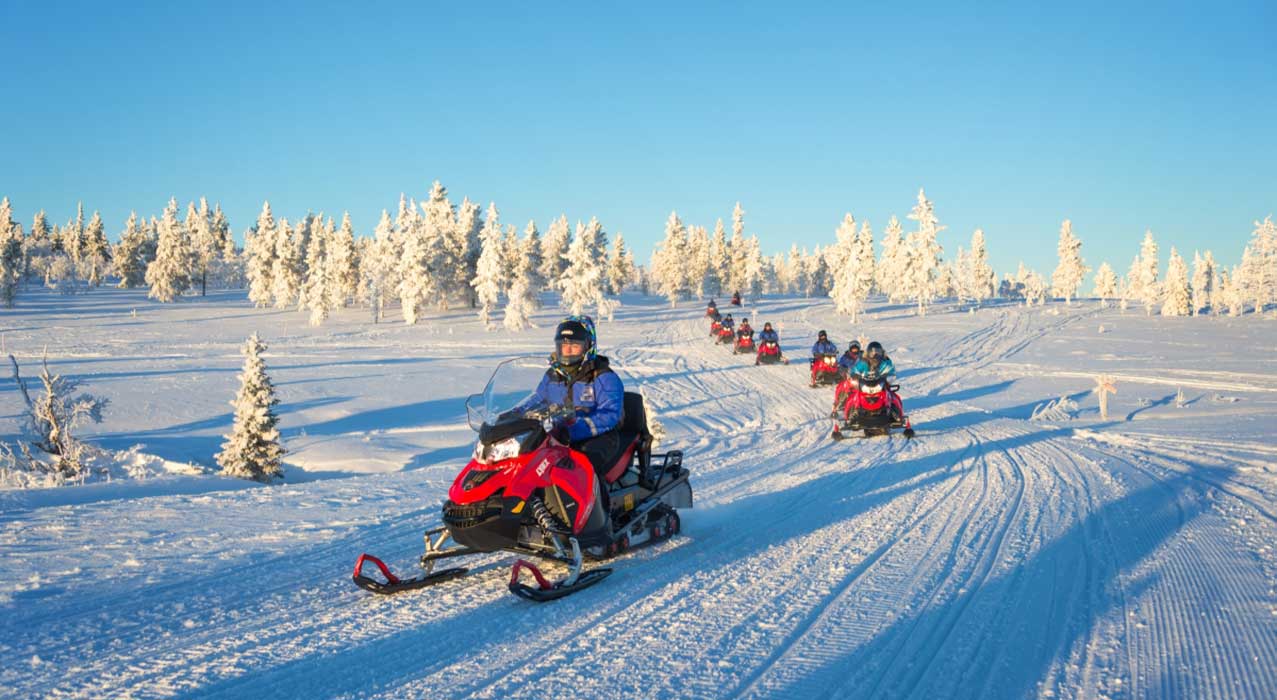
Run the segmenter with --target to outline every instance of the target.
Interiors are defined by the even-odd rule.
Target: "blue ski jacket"
[[[876,376],[882,378],[887,377],[895,373],[894,365],[889,357],[884,356],[880,362],[876,372],[871,369],[867,360],[863,358],[858,361],[852,371],[853,375],[864,376]]]
[[[845,352],[839,357],[838,366],[842,371],[849,374],[853,372],[854,368],[859,360],[859,355],[853,356],[849,353]]]
[[[826,340],[824,341],[817,341],[812,347],[812,354],[813,356],[826,354],[837,355],[837,347],[832,341]]]
[[[570,440],[575,442],[588,439],[618,428],[622,418],[624,395],[624,386],[619,376],[609,368],[607,357],[597,356],[588,366],[580,369],[580,377],[572,385],[573,404],[576,410],[577,419],[568,428]],[[548,403],[562,405],[566,400],[568,383],[554,369],[546,371],[534,393]]]
[[[778,333],[774,330],[764,330],[759,333],[758,338],[759,342],[770,342],[779,343],[779,338]]]

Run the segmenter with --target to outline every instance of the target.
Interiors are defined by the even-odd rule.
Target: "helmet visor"
[[[572,365],[578,364],[583,360],[588,348],[588,341],[583,339],[563,338],[556,339],[556,356],[559,362],[563,364]]]

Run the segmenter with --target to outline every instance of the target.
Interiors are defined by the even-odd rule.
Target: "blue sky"
[[[870,221],[877,238],[892,213],[904,220],[921,185],[935,203],[949,257],[981,226],[999,274],[1021,260],[1049,274],[1061,219],[1071,218],[1092,267],[1105,259],[1124,272],[1146,227],[1164,248],[1212,248],[1223,262],[1236,262],[1255,220],[1277,210],[1277,57],[1271,37],[1277,3],[1028,4],[839,3],[793,6],[771,3],[565,4],[467,3],[412,7],[367,3],[47,3],[1,0],[0,195],[8,196],[24,226],[41,207],[58,223],[72,217],[77,200],[102,211],[114,239],[131,209],[157,216],[168,198],[220,200],[238,236],[269,198],[278,217],[349,210],[360,232],[370,233],[382,208],[394,209],[401,191],[420,198],[438,178],[455,198],[496,201],[505,223],[599,217],[609,232],[621,231],[646,260],[670,211],[709,227],[739,199],[766,252],[830,242],[844,211]]]

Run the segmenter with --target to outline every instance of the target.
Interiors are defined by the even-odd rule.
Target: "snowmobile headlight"
[[[863,393],[872,395],[877,394],[881,392],[881,385],[874,383],[867,383],[862,385],[862,389]]]
[[[520,436],[513,436],[485,446],[483,456],[482,462],[491,464],[516,457],[520,452],[521,443]]]

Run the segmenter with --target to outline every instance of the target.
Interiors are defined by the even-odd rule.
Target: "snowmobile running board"
[[[532,562],[519,558],[512,567],[509,588],[510,592],[522,598],[536,602],[546,602],[564,597],[588,587],[602,580],[612,573],[612,568],[598,568],[583,572],[571,583],[561,582],[553,585]],[[519,574],[522,569],[526,569],[532,573],[538,584],[535,588],[519,582]]]
[[[426,587],[457,578],[467,573],[468,568],[449,568],[423,576],[409,579],[398,579],[380,559],[364,552],[357,560],[352,578],[357,586],[372,593],[387,595]],[[382,582],[364,575],[362,570],[366,562],[372,562],[381,572],[387,581]]]

